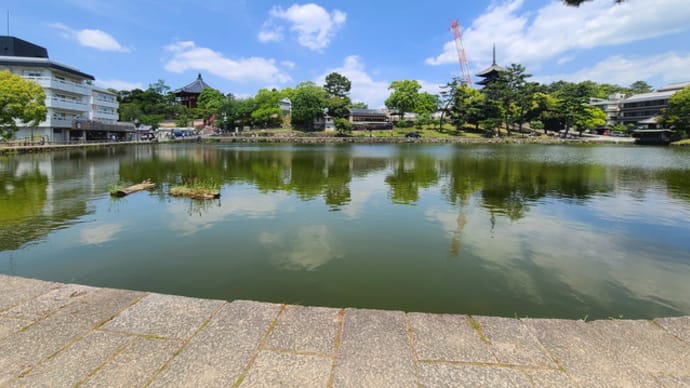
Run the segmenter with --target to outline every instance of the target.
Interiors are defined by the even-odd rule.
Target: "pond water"
[[[464,145],[231,145],[165,144],[74,151],[0,158],[0,273],[66,282],[229,300],[242,299],[339,307],[343,306],[486,315],[575,318],[645,318],[690,314],[690,149],[619,146]],[[221,182],[221,199],[202,202],[167,195],[171,183],[197,179]],[[108,191],[119,183],[133,183],[149,178],[158,184],[158,189],[115,200]]]

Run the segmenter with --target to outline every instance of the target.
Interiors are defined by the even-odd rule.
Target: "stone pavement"
[[[599,386],[690,387],[690,317],[663,318],[652,321],[607,320],[591,322],[543,319],[518,319],[460,315],[447,315],[374,310],[309,307],[242,301],[227,302],[48,282],[0,275],[0,386],[153,386],[232,386],[399,387],[430,386],[520,386],[595,387]]]

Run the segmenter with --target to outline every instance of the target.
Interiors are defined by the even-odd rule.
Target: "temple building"
[[[477,84],[485,86],[490,83],[494,81],[499,77],[500,73],[506,71],[506,69],[496,64],[496,49],[494,44],[493,49],[493,61],[491,66],[477,74],[477,76],[482,78],[482,80],[478,81]]]
[[[207,88],[212,88],[204,82],[200,73],[199,72],[197,79],[191,83],[181,88],[174,91],[176,98],[176,102],[189,108],[197,108],[197,100],[202,91]]]

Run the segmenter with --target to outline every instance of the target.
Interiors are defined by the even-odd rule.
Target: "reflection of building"
[[[174,91],[176,97],[176,101],[180,104],[185,106],[189,108],[197,108],[197,100],[199,96],[203,90],[211,87],[203,81],[201,74],[199,73],[196,80],[189,84],[181,88]]]
[[[114,94],[102,89],[92,86],[93,76],[77,69],[51,60],[45,48],[12,36],[0,36],[0,70],[8,70],[26,79],[37,83],[43,88],[46,95],[47,118],[34,129],[23,125],[14,136],[18,138],[37,136],[52,142],[63,142],[108,139],[114,136],[121,139],[134,130],[133,125],[117,123],[119,106]]]

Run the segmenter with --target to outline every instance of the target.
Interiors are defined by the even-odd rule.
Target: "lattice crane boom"
[[[470,73],[468,68],[466,56],[462,40],[462,36],[461,31],[458,20],[454,19],[451,22],[451,31],[453,32],[455,44],[457,50],[460,67],[464,83],[472,88],[472,81]]]

